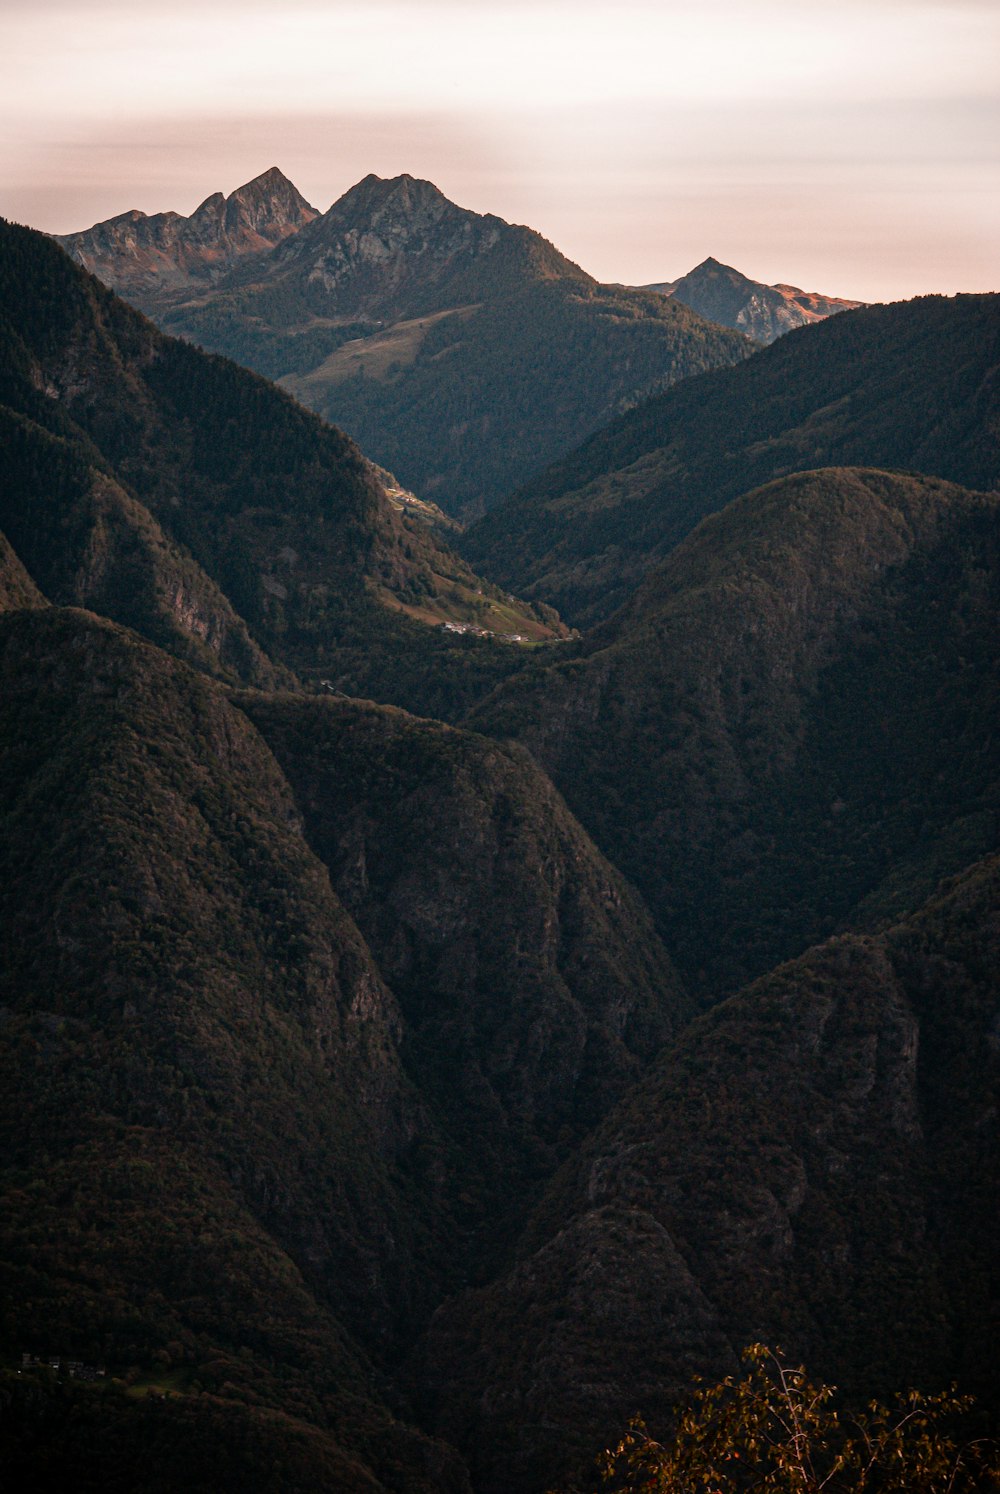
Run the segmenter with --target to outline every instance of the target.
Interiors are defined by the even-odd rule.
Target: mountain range
[[[845,313],[790,333],[739,366],[686,381],[614,421],[475,524],[463,539],[463,551],[474,565],[526,596],[543,598],[577,626],[605,619],[630,596],[644,575],[703,519],[746,491],[788,473],[825,466],[864,465],[934,474],[973,488],[993,489],[1000,481],[1000,429],[997,422],[1000,351],[1000,297],[968,295],[951,298],[929,297]]]
[[[158,330],[41,235],[0,224],[0,1112],[0,1466],[13,1485],[118,1494],[267,1487],[276,1494],[524,1494],[593,1486],[592,1461],[638,1409],[661,1437],[693,1377],[729,1374],[748,1340],[776,1343],[841,1390],[844,1410],[917,1383],[931,1392],[954,1379],[979,1398],[978,1433],[996,1426],[998,1317],[1000,697],[1000,297],[935,298],[832,315],[758,350],[720,330],[729,357],[617,417],[461,536],[466,559],[370,453],[261,377]],[[361,201],[313,219],[268,248],[249,243],[220,276],[193,252],[173,308],[264,297],[261,266],[288,265],[287,297],[341,296],[345,317],[434,305],[509,277],[511,316],[534,295],[611,303],[535,234],[455,210],[427,184],[370,178],[358,188],[378,243],[351,238]],[[677,331],[706,325],[671,299],[645,292]],[[233,243],[253,215],[245,195],[231,213]],[[533,346],[548,356],[547,321],[536,317]]]
[[[422,705],[447,713],[447,692],[454,685],[457,709],[516,666],[519,642],[566,637],[552,610],[521,606],[510,594],[476,577],[432,529],[388,495],[383,475],[348,440],[263,380],[162,334],[30,231],[5,227],[0,248],[0,290],[5,308],[0,412],[5,430],[0,525],[53,602],[96,607],[226,679],[271,685],[297,674],[360,694],[368,686],[403,704],[417,701],[429,654],[437,654],[436,698],[420,696]],[[63,543],[53,550],[47,525],[57,515]]]
[[[674,297],[711,321],[744,333],[756,342],[766,345],[796,327],[807,325],[846,310],[856,309],[864,303],[801,290],[789,284],[768,285],[750,278],[710,257],[676,281],[651,285],[643,288]]]
[[[455,206],[431,183],[404,175],[386,180],[369,175],[317,217],[285,178],[272,171],[224,200],[217,194],[188,220],[162,214],[139,225],[156,250],[139,249],[130,215],[60,240],[71,255],[172,333],[229,356],[284,384],[299,400],[351,433],[371,458],[396,473],[407,487],[451,513],[478,513],[643,394],[691,373],[746,357],[752,345],[654,292],[600,285],[535,232]],[[239,231],[219,228],[232,217]]]
[[[77,234],[55,236],[71,257],[122,296],[138,304],[170,292],[203,290],[250,256],[261,257],[319,215],[277,168],[272,168],[226,197],[220,191],[209,196],[189,217],[171,211],[150,215],[134,209]]]

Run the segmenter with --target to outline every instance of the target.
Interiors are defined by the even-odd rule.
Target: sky
[[[871,301],[937,291],[1000,290],[1000,0],[571,0],[283,0],[0,0],[0,215],[52,232],[70,232],[132,208],[191,212],[211,191],[229,191],[276,164],[321,211],[367,173],[428,177],[460,205],[534,227],[600,280],[639,284],[675,279],[711,254],[754,278]]]

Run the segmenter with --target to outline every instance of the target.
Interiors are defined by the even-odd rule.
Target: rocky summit
[[[188,217],[171,211],[149,215],[135,209],[80,232],[56,237],[72,258],[118,292],[144,308],[156,305],[160,296],[217,281],[247,257],[265,253],[318,215],[277,167],[273,167],[227,196],[215,191]]]
[[[864,303],[801,290],[786,284],[768,285],[750,278],[710,257],[677,281],[645,287],[678,299],[710,320],[742,332],[760,344],[767,344],[797,327],[811,324],[842,311],[856,308]]]
[[[337,314],[366,315],[378,320],[408,312],[432,313],[497,293],[504,279],[520,272],[538,280],[564,278],[591,285],[593,280],[534,231],[510,225],[492,214],[482,215],[456,206],[432,183],[406,174],[387,180],[372,174],[350,189],[304,233],[275,256],[270,273],[283,280],[304,275],[309,286],[321,287]]]

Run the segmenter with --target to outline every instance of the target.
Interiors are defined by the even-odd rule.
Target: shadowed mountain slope
[[[188,658],[200,653],[216,671],[255,685],[290,679],[290,668],[343,689],[376,693],[443,712],[516,668],[518,649],[485,634],[515,634],[535,640],[565,633],[558,623],[476,577],[431,530],[392,504],[374,469],[351,442],[260,378],[164,335],[84,273],[45,237],[7,225],[0,228],[0,344],[3,350],[0,403],[7,410],[1,524],[30,570],[43,550],[45,568],[58,571],[51,599],[99,606],[165,644],[171,634]],[[441,633],[444,621],[484,630],[481,639]],[[429,700],[422,693],[426,676],[435,676]]]
[[[393,1172],[426,1124],[398,1063],[399,1013],[362,938],[302,837],[294,801],[273,759],[247,721],[203,678],[132,636],[86,613],[50,608],[0,618],[0,670],[3,675],[0,918],[5,949],[0,1024],[3,1238],[0,1338],[7,1356],[32,1348],[156,1377],[174,1372],[173,1388],[189,1396],[198,1385],[235,1404],[305,1418],[371,1466],[380,1438],[414,1440],[388,1416],[365,1359],[385,1352],[435,1279],[419,1240],[435,1208],[433,1194],[411,1195]]]
[[[386,180],[371,175],[262,259],[254,258],[212,289],[187,297],[174,291],[140,292],[136,302],[165,328],[283,382],[299,399],[346,430],[407,486],[450,512],[482,510],[639,396],[696,371],[740,360],[750,349],[740,336],[709,325],[686,307],[651,292],[599,285],[534,231],[455,206],[433,184],[404,175]],[[105,277],[126,274],[105,257],[93,267]]]
[[[916,906],[939,878],[996,847],[1000,791],[994,745],[1000,708],[995,622],[1000,606],[1000,505],[995,497],[974,494],[937,480],[859,470],[833,469],[786,478],[741,498],[702,524],[645,583],[629,606],[588,638],[583,656],[512,680],[474,714],[476,726],[527,743],[600,846],[643,891],[684,977],[707,991],[733,988],[857,917],[862,904],[899,913]]]
[[[221,591],[187,553],[168,539],[155,519],[106,472],[88,464],[81,443],[51,435],[40,426],[0,406],[0,523],[47,599],[55,604],[85,607],[130,627],[211,675],[270,689],[292,683],[291,672],[271,664]]]
[[[14,611],[26,608],[42,607],[46,605],[46,601],[16,554],[5,535],[0,532],[0,612]]]
[[[431,1097],[464,1154],[457,1168],[465,1220],[503,1227],[503,1215],[517,1214],[525,1179],[547,1174],[556,1159],[621,1095],[689,1012],[673,970],[640,900],[588,840],[525,750],[360,702],[252,695],[238,699],[274,750],[297,796],[310,842],[330,870],[332,884],[362,931],[400,1003],[406,1023],[405,1059],[423,1094]]]
[[[463,551],[474,565],[525,595],[548,601],[579,627],[605,618],[632,593],[642,576],[707,515],[753,487],[791,472],[828,466],[861,465],[922,471],[986,491],[1000,484],[1000,296],[970,295],[864,308],[791,333],[737,368],[717,371],[657,396],[614,423],[484,518],[463,538]]]
[[[997,1133],[1000,874],[994,857],[949,884],[914,916],[876,936],[836,938],[782,967],[687,1029],[647,1079],[558,1175],[521,1240],[514,1266],[490,1287],[461,1296],[438,1313],[419,1372],[442,1433],[467,1450],[477,1489],[539,1491],[587,1467],[640,1407],[655,1435],[696,1372],[711,1378],[734,1371],[739,1350],[750,1340],[775,1342],[859,1399],[887,1384],[944,1385],[954,1376],[989,1399],[997,1389]]]
[[[139,1449],[187,1425],[188,1441],[168,1454],[163,1479],[205,1486],[229,1442],[242,1438],[288,1465],[275,1486],[317,1492],[340,1466],[345,1488],[422,1492],[466,1487],[459,1458],[413,1429],[397,1377],[400,1360],[437,1303],[496,1261],[553,1168],[630,1087],[688,1009],[641,901],[593,847],[525,751],[361,702],[254,693],[237,697],[138,637],[85,611],[44,606],[9,551],[13,598],[27,605],[0,618],[0,930],[8,955],[0,981],[0,1372],[26,1351],[100,1363],[136,1390],[6,1384],[0,1399],[1,1456],[26,1475],[79,1462],[83,1488],[147,1488]],[[147,1391],[169,1396],[159,1423],[141,1399]],[[249,717],[274,744],[281,768]]]
[[[744,333],[759,343],[768,344],[796,327],[806,325],[846,310],[855,309],[864,303],[802,291],[790,285],[769,285],[752,280],[740,272],[709,257],[688,274],[673,282],[644,287],[672,296],[711,321]]]

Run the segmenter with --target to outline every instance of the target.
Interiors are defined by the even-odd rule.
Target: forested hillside
[[[584,657],[534,670],[503,687],[473,716],[478,727],[523,740],[546,767],[589,832],[644,893],[683,975],[706,992],[730,990],[838,928],[916,906],[937,882],[997,846],[1000,783],[995,747],[998,693],[995,623],[1000,607],[1000,501],[943,482],[856,469],[831,469],[785,478],[739,499],[701,525],[644,584],[627,608],[586,640]]]
[[[241,1428],[269,1459],[290,1443],[289,1489],[344,1460],[359,1488],[409,1490],[464,1486],[456,1456],[390,1416],[384,1381],[444,1291],[476,1274],[572,1142],[619,1097],[686,1010],[673,973],[638,899],[587,841],[527,755],[383,708],[286,696],[246,698],[287,764],[299,801],[257,731],[218,686],[130,634],[85,612],[35,606],[2,619],[3,940],[10,953],[0,989],[3,1153],[2,1354],[61,1353],[168,1396],[161,1433],[186,1422],[193,1444],[169,1452],[169,1479],[203,1478]],[[136,1467],[150,1408],[113,1391],[51,1389],[5,1407],[7,1467],[34,1468],[41,1436],[59,1473],[83,1456],[88,1487],[147,1487]]]
[[[952,1376],[989,1398],[996,1386],[997,1052],[992,1030],[997,1008],[998,866],[992,857],[949,884],[915,915],[875,936],[835,938],[788,964],[696,1022],[557,1177],[521,1239],[512,1268],[488,1288],[458,1297],[435,1320],[420,1373],[436,1428],[466,1451],[477,1489],[544,1488],[570,1468],[582,1482],[596,1454],[640,1407],[652,1426],[669,1425],[669,1410],[695,1374],[711,1378],[734,1372],[741,1346],[763,1335],[844,1389],[856,1405],[885,1384],[946,1383]]]
[[[299,675],[354,693],[369,693],[443,714],[461,707],[518,666],[514,637],[536,641],[566,634],[551,611],[537,611],[475,576],[432,530],[391,503],[375,470],[353,443],[260,378],[167,337],[84,273],[43,236],[6,225],[0,231],[3,368],[0,396],[5,431],[0,522],[53,601],[90,604],[231,678],[258,685]],[[445,621],[466,632],[442,633]]]
[[[463,550],[473,564],[524,594],[546,600],[579,627],[604,619],[701,519],[752,488],[792,472],[828,466],[862,465],[934,474],[979,490],[1000,485],[1000,296],[932,297],[845,313],[787,335],[740,366],[689,381],[643,404],[613,423],[483,519],[464,537]]]

